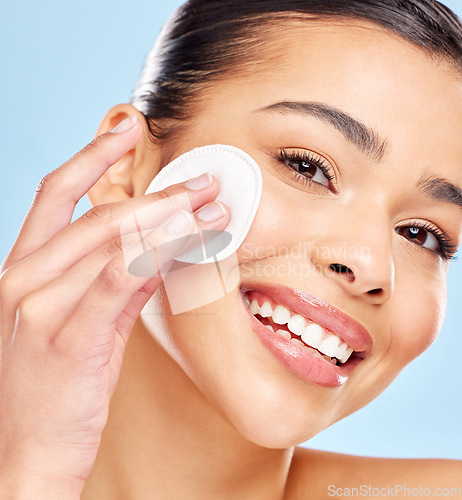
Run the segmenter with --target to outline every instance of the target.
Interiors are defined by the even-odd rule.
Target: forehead
[[[439,158],[453,181],[462,181],[462,143],[459,139],[462,133],[462,76],[446,61],[432,56],[399,36],[366,21],[282,22],[261,32],[265,42],[249,71],[232,74],[210,93],[210,110],[220,106],[235,116],[281,101],[311,101],[325,103],[345,111],[377,130],[389,142],[393,161],[398,156],[406,163]]]

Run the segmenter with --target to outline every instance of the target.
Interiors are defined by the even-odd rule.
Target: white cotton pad
[[[231,214],[231,220],[225,231],[230,234],[231,240],[228,245],[213,256],[200,261],[200,263],[208,263],[225,259],[232,255],[241,245],[249,231],[260,202],[262,191],[262,175],[259,167],[253,158],[243,151],[235,147],[227,145],[211,145],[194,149],[180,156],[163,168],[153,180],[147,190],[146,194],[155,192],[174,184],[180,183],[209,172],[219,180],[220,190],[216,200],[221,201],[229,207]],[[174,259],[186,263],[198,263],[197,251],[190,250]],[[216,240],[211,240],[207,245]]]

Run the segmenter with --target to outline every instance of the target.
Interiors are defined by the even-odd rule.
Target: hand
[[[214,177],[209,188],[194,190],[181,183],[158,193],[95,207],[75,222],[70,223],[76,203],[108,169],[134,147],[142,132],[141,122],[129,118],[124,131],[104,133],[66,163],[43,179],[15,243],[1,268],[0,289],[1,318],[0,397],[0,498],[78,498],[94,463],[108,415],[109,402],[118,381],[125,348],[132,328],[142,308],[161,283],[161,277],[136,277],[127,272],[126,257],[141,254],[146,244],[153,248],[172,239],[178,243],[163,246],[158,267],[168,266],[172,259],[187,249],[183,236],[194,232],[194,221],[199,228],[224,230],[230,219],[229,210],[222,205],[223,215],[213,222],[205,223],[198,216],[199,208],[215,199],[220,188]],[[122,237],[119,231],[136,211],[141,229],[152,229],[141,245],[136,226]],[[190,211],[181,211],[184,198],[190,202]]]

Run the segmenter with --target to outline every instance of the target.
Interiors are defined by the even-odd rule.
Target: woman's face
[[[198,146],[217,143],[233,145],[249,153],[259,164],[263,177],[263,192],[260,206],[248,236],[238,252],[239,286],[226,296],[194,310],[173,316],[162,288],[155,297],[155,306],[165,314],[144,317],[146,325],[209,401],[239,433],[255,443],[274,448],[294,446],[373,400],[397,375],[404,366],[430,346],[441,326],[446,302],[445,280],[452,251],[446,240],[459,245],[462,223],[461,197],[451,185],[462,185],[462,85],[458,74],[445,62],[438,62],[410,44],[367,23],[336,24],[328,23],[292,26],[272,41],[270,54],[252,75],[231,76],[209,88],[201,109],[171,154],[172,158]],[[302,313],[307,327],[311,320],[324,327],[323,338],[330,334],[364,352],[354,354],[343,367],[335,366],[281,337],[262,340],[261,317],[250,314],[242,296],[251,289],[250,298],[286,306],[295,314]]]

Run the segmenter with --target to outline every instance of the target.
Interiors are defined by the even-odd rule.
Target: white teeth
[[[275,332],[278,334],[279,334],[288,340],[291,340],[291,336],[289,332],[285,330],[280,329]]]
[[[344,342],[342,343],[341,343],[337,350],[335,354],[335,357],[340,360],[341,360],[343,356],[344,356],[348,348],[348,345]]]
[[[260,312],[260,308],[258,304],[257,300],[254,299],[251,303],[249,308],[253,315],[259,314]]]
[[[306,347],[305,344],[303,344],[300,340],[293,338],[292,337],[291,342],[292,342],[302,347]]]
[[[290,310],[285,307],[281,305],[277,305],[273,312],[272,313],[272,317],[273,321],[277,324],[285,324],[289,322],[290,318]]]
[[[335,365],[338,359],[342,364],[348,361],[354,350],[344,342],[336,335],[327,331],[321,326],[316,323],[306,320],[302,315],[298,314],[291,315],[291,311],[283,305],[276,305],[274,312],[269,301],[265,301],[261,307],[259,305],[256,299],[250,301],[247,296],[244,296],[244,302],[253,314],[272,319],[272,322],[279,325],[287,324],[289,331],[302,338],[303,342],[297,339],[293,339],[288,331],[279,329],[276,332],[286,339],[311,351],[313,355],[324,359]],[[268,329],[274,333],[275,329],[270,325],[265,325]],[[332,360],[329,358],[337,358]]]
[[[288,323],[288,329],[293,333],[296,335],[300,336],[302,334],[305,327],[305,319],[303,316],[299,315],[295,315],[290,318],[290,319]]]
[[[324,340],[322,340],[318,347],[318,350],[327,356],[334,357],[339,346],[341,341],[340,341],[339,337],[333,334],[329,334]]]
[[[319,325],[315,323],[309,323],[305,328],[301,335],[302,340],[309,345],[314,348],[318,348],[318,347],[321,342],[324,335],[324,329]]]
[[[350,357],[353,351],[354,350],[350,347],[348,347],[348,348],[344,355],[340,360],[341,363],[345,363]]]
[[[261,307],[260,309],[260,313],[259,314],[263,317],[268,317],[272,316],[273,312],[273,311],[269,302],[265,301]]]

